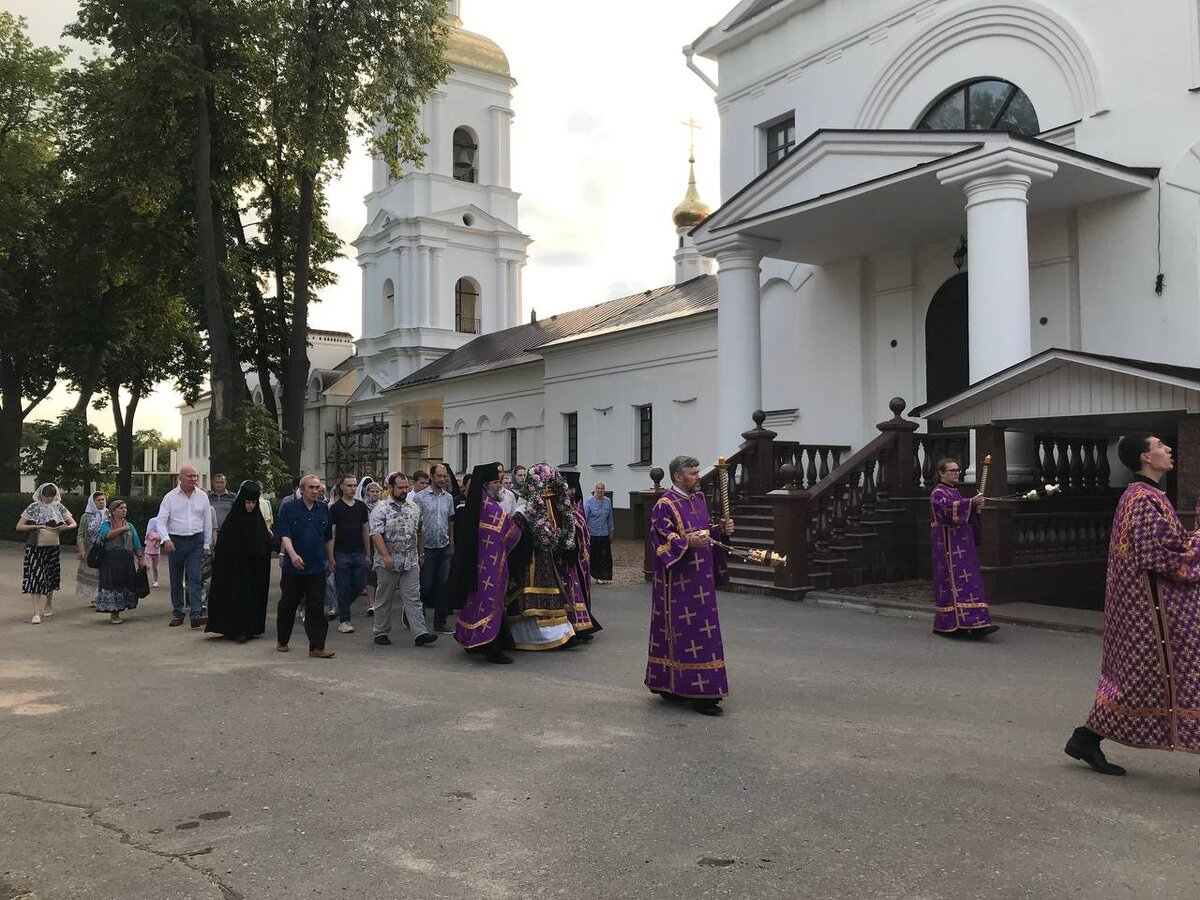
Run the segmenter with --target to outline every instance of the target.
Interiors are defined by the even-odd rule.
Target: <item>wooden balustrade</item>
[[[1112,512],[1107,510],[1097,511],[1066,511],[1019,513],[1013,516],[1013,537],[1015,562],[1049,561],[1059,558],[1065,559],[1100,558],[1106,555],[1111,530]]]
[[[774,445],[774,488],[782,487],[784,482],[779,473],[784,465],[792,465],[797,472],[799,484],[806,489],[811,487],[828,477],[831,471],[840,466],[843,456],[852,449],[847,445],[811,444],[789,441],[776,441]]]
[[[1054,483],[1060,485],[1064,492],[1078,494],[1107,492],[1109,488],[1110,469],[1108,455],[1108,438],[1066,437],[1061,436],[1035,435],[1034,476],[1036,483]]]
[[[931,433],[915,435],[913,461],[914,479],[917,486],[924,492],[930,491],[938,482],[937,464],[941,459],[950,458],[957,459],[965,470],[970,464],[969,453],[970,444],[969,432],[965,431]]]

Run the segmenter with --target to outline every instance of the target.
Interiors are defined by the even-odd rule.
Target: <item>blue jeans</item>
[[[173,618],[182,619],[184,615],[184,580],[186,576],[188,601],[191,619],[201,618],[203,601],[202,588],[203,534],[172,538],[175,549],[168,557],[171,588],[171,601]]]
[[[420,573],[421,597],[425,606],[434,606],[434,628],[444,625],[450,612],[447,594],[445,586],[449,573],[452,551],[448,545],[440,548],[425,548],[425,557]]]
[[[351,552],[335,551],[335,579],[337,595],[338,616],[339,622],[349,622],[351,618],[351,604],[362,592],[366,583],[366,574],[365,557],[363,552]]]

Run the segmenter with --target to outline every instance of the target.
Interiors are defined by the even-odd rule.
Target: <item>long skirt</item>
[[[613,563],[611,551],[611,536],[591,536],[590,541],[590,555],[591,577],[598,580],[611,581],[613,576]]]
[[[26,544],[24,552],[22,593],[32,595],[44,595],[60,589],[61,581],[60,546],[37,546]]]
[[[76,577],[75,592],[77,599],[83,603],[94,605],[97,591],[99,586],[99,571],[88,566],[85,560],[81,560],[78,565]]]
[[[95,608],[97,612],[113,613],[136,608],[139,602],[136,593],[136,566],[133,551],[122,548],[107,548],[99,570],[99,588],[97,592]]]

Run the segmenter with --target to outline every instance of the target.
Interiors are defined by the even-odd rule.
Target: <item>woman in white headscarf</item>
[[[368,515],[382,497],[382,486],[369,475],[364,475],[358,484],[355,495],[356,499],[363,501],[368,509]],[[369,557],[367,561],[365,584],[363,592],[368,597],[368,606],[366,614],[370,616],[374,616],[375,597],[378,583],[376,574]]]
[[[53,592],[59,589],[61,580],[60,533],[75,528],[76,524],[70,513],[61,502],[59,489],[52,482],[40,485],[33,495],[33,502],[23,512],[17,525],[17,531],[27,533],[27,540],[24,553],[22,592],[33,597],[33,611],[32,624],[41,624],[42,616],[52,614],[51,604]]]
[[[96,592],[99,586],[99,575],[97,570],[90,567],[86,564],[87,555],[96,539],[101,526],[107,519],[107,499],[103,492],[95,490],[89,498],[87,506],[80,520],[77,538],[78,560],[75,594],[78,600],[94,607]]]

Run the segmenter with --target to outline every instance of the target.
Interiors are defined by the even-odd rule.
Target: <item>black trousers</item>
[[[607,581],[613,579],[612,570],[613,566],[611,550],[611,536],[591,536],[590,541],[590,558],[591,576],[595,579]]]
[[[322,572],[310,575],[283,573],[281,577],[281,593],[277,613],[277,640],[279,645],[287,647],[293,630],[297,609],[303,604],[305,612],[304,626],[311,650],[324,649],[328,630],[328,622],[324,613],[324,605],[326,585],[326,573]]]

